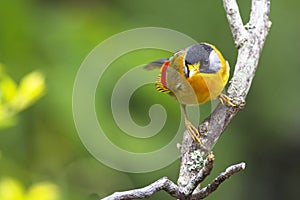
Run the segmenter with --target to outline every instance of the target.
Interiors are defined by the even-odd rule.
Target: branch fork
[[[163,190],[169,194],[169,195],[181,200],[197,199],[201,199],[205,198],[217,189],[224,181],[228,179],[233,175],[245,169],[246,166],[245,163],[241,163],[228,167],[225,171],[221,173],[209,184],[205,187],[196,192],[196,189],[202,181],[212,172],[214,160],[214,155],[211,153],[209,153],[204,163],[204,167],[197,173],[197,175],[192,178],[185,187],[182,187],[177,185],[166,177],[164,177],[145,187],[137,189],[121,192],[117,192],[103,199],[104,200],[117,200],[138,199],[147,198],[151,196],[155,193],[159,191]]]

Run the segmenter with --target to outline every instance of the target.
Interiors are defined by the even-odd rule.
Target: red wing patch
[[[160,92],[164,92],[168,93],[172,92],[167,88],[166,79],[166,75],[167,69],[169,65],[169,61],[167,61],[162,65],[161,70],[161,72],[155,85],[156,85],[156,89]]]
[[[166,82],[166,72],[169,65],[169,61],[166,61],[163,65],[161,69],[161,84],[166,88],[167,87]]]

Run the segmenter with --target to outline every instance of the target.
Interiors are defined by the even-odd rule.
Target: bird
[[[221,53],[214,45],[204,42],[198,43],[176,52],[171,58],[163,58],[145,65],[144,68],[149,70],[156,69],[160,69],[160,72],[155,83],[156,91],[166,93],[175,98],[179,103],[183,112],[186,128],[192,139],[200,144],[202,144],[199,130],[189,121],[186,109],[186,105],[196,105],[211,101],[218,98],[222,104],[226,103],[228,105],[235,106],[231,98],[224,94],[222,92],[228,81],[229,77],[230,66]]]

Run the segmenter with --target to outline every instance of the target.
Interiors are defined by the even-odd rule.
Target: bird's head
[[[196,74],[199,73],[214,74],[218,72],[222,67],[222,64],[221,59],[224,59],[219,51],[212,45],[205,43],[201,43],[188,47],[186,50],[186,54],[184,60],[184,73],[186,77],[186,78],[191,77]]]

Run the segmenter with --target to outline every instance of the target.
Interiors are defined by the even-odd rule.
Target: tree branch
[[[120,200],[135,199],[139,199],[146,198],[151,196],[158,191],[163,190],[164,190],[169,194],[172,196],[177,198],[178,196],[178,186],[166,177],[164,177],[160,179],[151,184],[150,185],[143,188],[137,189],[121,192],[117,192],[103,199],[104,200]]]
[[[270,10],[270,0],[252,0],[250,20],[244,27],[236,0],[223,0],[225,10],[226,14],[234,40],[235,46],[238,51],[238,55],[233,76],[227,91],[227,95],[234,100],[232,102],[238,106],[235,107],[219,104],[209,117],[208,116],[198,128],[201,135],[202,146],[193,141],[187,132],[185,132],[183,138],[181,146],[181,163],[178,181],[178,186],[167,178],[163,178],[143,188],[122,192],[115,193],[104,199],[122,199],[145,198],[150,196],[160,190],[164,190],[172,196],[181,200],[186,199],[203,199],[218,188],[220,184],[233,175],[245,168],[245,163],[241,163],[230,167],[224,172],[219,175],[212,183],[200,190],[199,184],[203,181],[206,176],[210,174],[213,166],[213,160],[209,156],[213,154],[208,154],[225,129],[236,115],[245,105],[245,100],[251,86],[258,64],[259,59],[263,46],[271,25],[269,18]],[[204,160],[202,167],[196,165],[191,167],[191,163],[195,162],[195,154],[200,155],[199,160]]]
[[[202,189],[201,189],[199,193],[193,194],[191,199],[194,200],[199,199],[203,199],[210,195],[213,192],[226,180],[236,173],[237,173],[245,169],[246,165],[246,164],[242,162],[242,163],[231,166],[226,169],[225,172],[221,173],[219,176],[214,179],[212,183]]]
[[[236,0],[224,0],[224,7],[229,23],[232,33],[235,45],[236,48],[239,49],[247,39],[248,35],[248,34],[244,27],[242,20]]]
[[[145,187],[137,189],[121,192],[117,192],[103,199],[104,200],[119,200],[138,199],[147,198],[151,196],[155,193],[162,190],[166,191],[170,195],[181,200],[194,199],[202,199],[206,197],[217,189],[225,180],[229,178],[234,174],[244,169],[245,169],[245,163],[234,165],[227,168],[225,172],[221,173],[217,178],[215,178],[213,182],[206,187],[202,189],[197,193],[193,193],[195,189],[210,173],[213,167],[214,160],[214,156],[211,152],[204,163],[204,167],[200,170],[198,174],[190,180],[189,184],[185,187],[180,188],[173,182],[166,177],[164,177]]]

